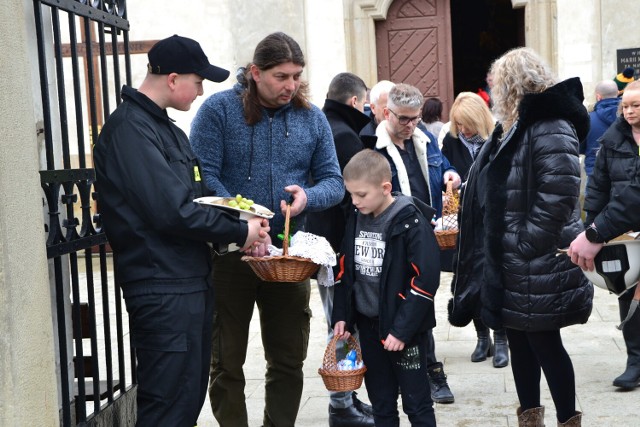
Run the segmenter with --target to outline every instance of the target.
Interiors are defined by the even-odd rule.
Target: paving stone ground
[[[624,370],[626,355],[622,334],[615,327],[619,322],[616,297],[596,287],[593,312],[588,323],[563,329],[563,340],[574,364],[577,387],[577,409],[583,411],[583,427],[640,427],[638,411],[640,407],[640,388],[627,392],[618,391],[612,384],[612,380]],[[436,298],[436,311],[438,324],[434,331],[437,357],[444,363],[449,383],[456,399],[454,404],[435,404],[438,427],[517,427],[515,412],[518,405],[511,368],[494,369],[490,360],[478,363],[470,363],[470,355],[475,345],[475,331],[472,325],[462,328],[449,326],[446,316],[446,305],[449,298],[450,273],[442,273],[440,291]],[[326,343],[326,326],[319,294],[312,284],[311,306],[313,313],[308,357],[304,366],[305,381],[300,411],[296,427],[315,427],[328,426],[328,396],[317,370],[321,363]],[[252,319],[248,358],[245,366],[247,403],[250,427],[261,426],[264,406],[264,361],[257,311]],[[544,376],[542,382],[542,402],[547,408],[545,419],[546,427],[556,426],[555,414]],[[199,427],[218,427],[207,400],[199,420]],[[410,427],[407,417],[402,413],[400,427]],[[368,400],[364,385],[359,391],[359,397]]]

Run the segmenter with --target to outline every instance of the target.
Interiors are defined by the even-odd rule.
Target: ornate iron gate
[[[61,397],[61,421],[63,426],[95,424],[99,413],[112,410],[135,386],[135,357],[127,339],[128,321],[123,309],[120,291],[114,284],[107,239],[101,228],[100,217],[95,205],[95,175],[91,159],[91,142],[96,141],[101,125],[111,111],[110,104],[119,103],[123,67],[127,85],[131,82],[128,29],[125,0],[34,0],[34,7],[43,112],[46,170],[39,171],[48,213],[45,229],[48,234],[47,255],[50,261],[51,282],[55,289],[55,296],[59,373],[59,390]]]

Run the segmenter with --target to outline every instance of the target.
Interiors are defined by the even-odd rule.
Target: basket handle
[[[337,364],[336,355],[336,345],[340,338],[334,335],[332,339],[326,347],[325,352],[323,359],[324,364],[334,366]],[[360,347],[356,339],[351,334],[347,340],[351,344],[351,348],[355,349],[357,354],[357,361],[362,361],[362,356]]]
[[[290,210],[291,206],[288,202],[286,206],[285,224],[284,228],[283,249],[283,256],[288,256],[289,235],[290,215]]]
[[[453,180],[448,180],[446,183],[446,190],[445,190],[447,194],[452,194],[453,192]]]

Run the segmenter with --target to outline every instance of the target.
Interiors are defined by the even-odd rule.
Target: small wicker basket
[[[352,391],[360,388],[367,368],[364,365],[362,368],[351,370],[338,370],[336,356],[336,345],[339,339],[334,336],[327,346],[324,355],[322,367],[317,370],[321,376],[328,391]],[[356,339],[351,335],[347,341],[348,348],[356,350],[358,363],[362,360],[361,349]]]
[[[290,212],[290,205],[287,203],[283,244],[283,256],[277,256],[256,257],[244,256],[240,260],[247,262],[252,269],[261,280],[271,282],[301,282],[306,280],[318,270],[320,266],[309,259],[295,256],[288,256]]]
[[[439,230],[435,231],[436,239],[441,250],[455,249],[458,233],[457,215],[459,204],[459,194],[457,189],[453,190],[453,181],[449,180],[446,185],[445,200],[442,214],[443,230]]]

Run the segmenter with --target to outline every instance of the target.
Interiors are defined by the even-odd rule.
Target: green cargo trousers
[[[246,360],[250,323],[256,304],[259,311],[262,341],[266,361],[264,427],[294,427],[300,403],[303,385],[303,363],[307,355],[311,312],[309,307],[310,291],[310,280],[300,283],[264,282],[257,277],[246,263],[240,260],[242,254],[232,253],[222,256],[214,256],[213,281],[215,297],[209,394],[213,414],[221,427],[248,427],[248,422],[244,391],[245,381],[243,366]]]

